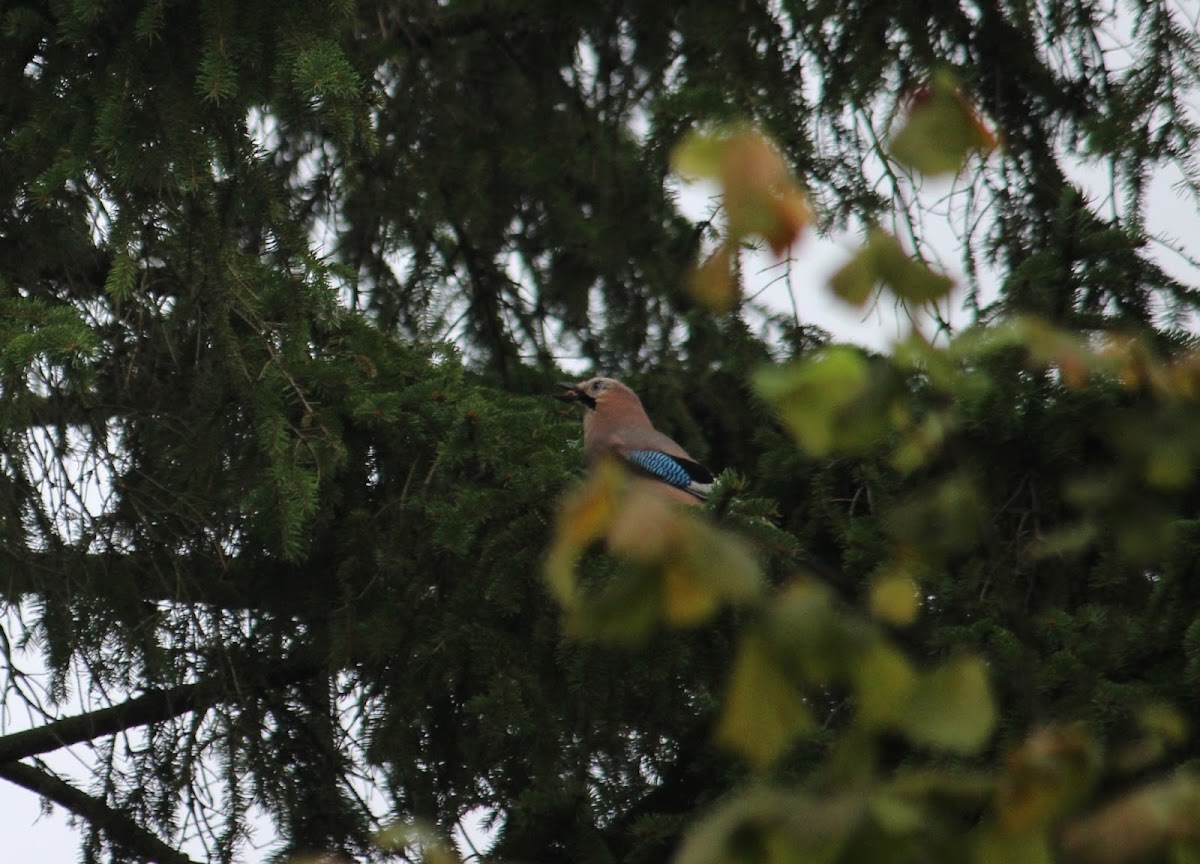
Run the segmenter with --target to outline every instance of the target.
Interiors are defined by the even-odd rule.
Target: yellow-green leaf
[[[890,144],[891,155],[904,166],[928,175],[958,173],[970,153],[977,151],[989,152],[997,146],[997,138],[983,123],[975,109],[960,92],[953,76],[945,73],[936,74],[928,87],[922,88],[913,95],[904,125],[892,138]]]
[[[954,282],[943,274],[937,273],[908,253],[892,235],[880,228],[874,227],[868,232],[867,247],[876,278],[887,286],[894,295],[901,299],[921,303],[939,299],[947,295],[953,288]]]
[[[556,600],[566,608],[573,608],[579,601],[579,589],[575,570],[579,557],[586,548],[605,534],[616,510],[623,486],[623,478],[617,466],[606,463],[593,472],[586,483],[566,498],[561,507],[556,522],[554,537],[544,568],[547,584]]]
[[[889,791],[882,791],[873,796],[870,801],[870,810],[877,824],[888,834],[906,834],[920,830],[926,823],[927,817],[922,808],[915,801]]]
[[[688,283],[692,295],[695,299],[715,312],[724,313],[733,308],[737,295],[737,284],[733,271],[733,251],[730,243],[724,243],[708,258],[693,271]]]
[[[882,639],[877,639],[874,644],[858,657],[851,668],[851,674],[859,720],[865,727],[873,729],[893,725],[909,703],[918,680],[917,675],[903,653]]]
[[[983,661],[975,657],[963,657],[919,678],[899,718],[901,731],[913,742],[944,750],[967,754],[978,752],[988,743],[995,723],[995,709]]]
[[[875,618],[900,627],[907,626],[915,620],[920,608],[920,597],[919,588],[909,574],[900,570],[890,569],[874,579],[870,587],[869,606],[871,613]]]
[[[642,478],[631,477],[625,485],[625,493],[615,504],[607,524],[607,546],[610,552],[643,564],[659,564],[683,547],[686,541],[686,518],[678,505],[660,493],[661,484],[653,483]]]
[[[693,130],[686,134],[683,138],[672,150],[670,160],[672,170],[686,180],[718,177],[721,172],[722,159],[726,146],[726,137],[719,132],[702,132]]]
[[[759,597],[763,588],[763,577],[753,554],[742,540],[688,513],[689,523],[686,530],[686,537],[681,546],[681,557],[687,567],[697,574],[708,587],[724,600],[736,604],[751,603]]]
[[[665,569],[663,576],[663,613],[666,624],[676,627],[688,627],[697,625],[708,619],[720,606],[720,595],[696,572],[680,562],[671,562]]]
[[[717,740],[724,746],[742,755],[759,771],[766,769],[801,736],[809,734],[815,729],[815,724],[807,705],[790,681],[760,634],[752,633],[744,635],[739,646],[723,708],[716,730]]]
[[[745,239],[757,237],[764,239],[776,255],[780,255],[795,242],[803,228],[812,221],[812,214],[803,192],[793,176],[780,149],[758,131],[750,127],[736,125],[705,132],[690,132],[671,153],[672,169],[685,179],[714,178],[720,182],[727,223],[727,249],[721,254],[725,261],[710,259],[693,279],[693,290],[703,297],[715,296],[724,300],[730,293],[725,288],[729,252]]]
[[[938,453],[948,434],[958,428],[957,416],[947,411],[934,411],[929,414],[916,426],[907,430],[892,456],[892,464],[898,470],[904,473],[911,473],[926,464],[932,457]]]
[[[861,795],[809,797],[770,788],[758,788],[732,797],[687,831],[674,860],[675,864],[733,864],[739,862],[762,864],[828,864],[840,860],[846,846],[867,815],[867,803]]]
[[[1138,712],[1137,719],[1140,736],[1121,745],[1114,754],[1113,760],[1115,769],[1129,773],[1139,771],[1161,760],[1169,750],[1182,744],[1188,737],[1187,721],[1184,715],[1173,706],[1161,703],[1154,703],[1144,707]]]
[[[1153,703],[1142,708],[1138,713],[1138,724],[1145,734],[1160,738],[1169,745],[1176,746],[1187,740],[1189,734],[1187,720],[1184,714],[1172,705],[1161,703]]]
[[[621,645],[636,645],[642,643],[661,627],[663,599],[661,582],[650,568],[627,564],[618,570],[598,592],[590,593],[586,601],[567,609],[564,625],[567,634],[574,637]]]
[[[800,444],[814,456],[823,456],[835,451],[852,452],[864,450],[887,431],[887,393],[873,393],[866,399],[868,389],[873,383],[868,362],[859,350],[846,346],[833,346],[814,353],[811,357],[792,364],[762,368],[754,377],[758,392],[778,409],[784,422]]]
[[[864,246],[842,267],[830,278],[829,286],[836,295],[847,302],[856,306],[862,306],[871,298],[879,281],[877,270],[870,249]]]
[[[972,864],[1053,864],[1055,859],[1050,847],[1046,831],[1033,831],[1017,833],[1005,832],[990,826],[978,831],[972,850]]]
[[[784,654],[785,659],[807,684],[823,686],[845,678],[845,672],[870,636],[854,626],[848,616],[838,614],[829,590],[821,584],[807,580],[792,584],[782,591],[772,604],[767,622],[771,640]]]
[[[417,860],[424,864],[457,864],[460,860],[453,847],[444,840],[433,827],[420,820],[404,823],[395,823],[377,832],[374,838],[375,845],[383,851],[391,853],[405,853],[410,860]],[[308,859],[290,859],[296,864],[307,863],[315,864],[328,860],[328,856],[321,855]]]

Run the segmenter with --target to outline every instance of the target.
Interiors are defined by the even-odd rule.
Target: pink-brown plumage
[[[653,479],[658,487],[672,498],[694,504],[706,499],[712,483],[712,473],[700,465],[675,441],[655,429],[636,392],[615,379],[598,377],[575,384],[562,384],[565,392],[559,397],[583,406],[584,452],[590,464],[606,456],[616,456],[640,474]]]

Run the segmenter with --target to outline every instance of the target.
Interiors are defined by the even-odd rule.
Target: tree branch
[[[203,711],[220,701],[227,689],[222,682],[211,680],[165,690],[153,691],[108,708],[71,717],[0,737],[0,763],[14,761],[136,727],[166,720],[194,711]]]
[[[26,595],[76,595],[83,593],[100,597],[120,596],[154,602],[199,603],[225,609],[269,611],[281,614],[295,614],[323,606],[312,596],[323,584],[327,585],[326,571],[306,573],[303,567],[267,559],[247,560],[235,558],[224,561],[196,556],[158,557],[142,554],[80,554],[70,558],[64,553],[49,554],[27,551],[19,555],[0,550],[0,600],[17,603]]]
[[[194,860],[140,826],[134,819],[44,770],[19,762],[0,763],[0,776],[61,806],[84,819],[94,827],[104,832],[112,842],[121,846],[149,861],[154,861],[158,864],[198,864]]]
[[[0,763],[10,762],[80,743],[140,726],[163,721],[195,711],[204,711],[228,697],[232,688],[227,682],[219,678],[210,679],[169,689],[155,690],[107,708],[71,717],[0,737]],[[251,679],[249,683],[272,688],[284,686],[312,677],[321,667],[307,658],[280,664]]]

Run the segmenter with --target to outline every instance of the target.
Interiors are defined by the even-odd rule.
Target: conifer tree
[[[828,612],[853,635],[901,624],[893,589],[919,583],[922,613],[894,639],[914,662],[938,669],[961,650],[983,659],[996,703],[996,736],[954,760],[1018,764],[1039,741],[1092,766],[1092,747],[1143,730],[1124,774],[1087,768],[1103,795],[1167,753],[1168,769],[1197,756],[1175,727],[1199,727],[1200,625],[1195,605],[1197,415],[1190,331],[1198,289],[1156,265],[1146,224],[1147,184],[1155,170],[1175,170],[1195,198],[1200,47],[1187,5],[1163,2],[627,3],[13,1],[0,9],[0,586],[6,705],[33,707],[36,725],[0,736],[0,777],[79,817],[84,861],[245,861],[251,824],[267,823],[275,859],[308,852],[387,859],[481,811],[496,819],[490,855],[503,860],[657,861],[688,847],[681,838],[756,769],[841,790],[849,775],[821,773],[836,734],[857,729],[844,705],[888,689],[835,683],[788,702],[818,730],[784,729],[769,754],[740,752],[728,715],[727,683],[763,657],[747,595],[719,594],[738,608],[686,630],[659,627],[660,598],[603,555],[581,558],[586,580],[623,587],[571,639],[542,571],[561,497],[579,474],[577,419],[545,398],[568,357],[634,383],[664,430],[726,475],[710,515],[739,537],[713,559],[785,586],[801,572],[829,587],[811,609],[875,608],[883,624]],[[916,310],[944,283],[922,263],[920,175],[965,155],[935,133],[964,111],[1002,145],[962,167],[963,257],[975,325],[936,347],[916,340],[884,358],[831,347],[804,319],[760,310],[733,285],[716,313],[690,291],[694,267],[731,237],[729,207],[698,227],[678,213],[671,156],[690,133],[747,122],[769,134],[823,227],[861,228],[866,251],[832,288],[855,300],[884,287]],[[872,752],[871,770],[945,764],[921,749],[964,733],[922,716]],[[980,824],[981,803],[966,795],[929,829],[946,861],[963,852],[956,826]],[[1116,207],[1091,199],[1069,178],[1080,156],[1109,168]],[[1096,738],[1027,738],[1033,723],[1083,720]],[[86,756],[90,776],[57,772],[42,759],[71,746]],[[991,303],[977,275],[990,268],[1001,286]],[[429,834],[377,833],[392,824],[424,825]],[[784,814],[787,797],[753,813]]]

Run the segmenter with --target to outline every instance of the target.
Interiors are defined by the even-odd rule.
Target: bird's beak
[[[555,399],[566,402],[579,402],[584,394],[579,389],[578,385],[567,382],[560,382],[556,385],[564,391],[553,395]]]
[[[581,404],[588,409],[596,409],[596,400],[586,393],[579,385],[567,382],[561,382],[557,385],[564,391],[558,394],[554,394],[554,398],[558,399],[565,402]]]

